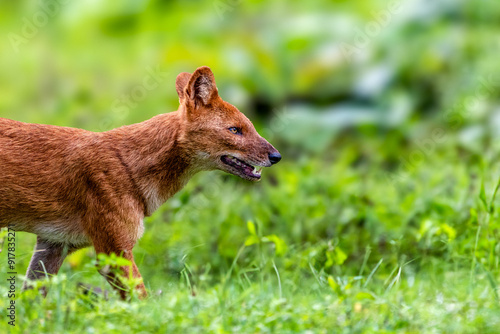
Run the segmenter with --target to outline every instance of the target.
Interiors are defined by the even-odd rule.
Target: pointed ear
[[[185,93],[187,98],[195,102],[195,104],[207,105],[211,100],[218,95],[218,91],[216,85],[213,73],[209,67],[204,66],[199,68],[192,74],[186,87],[185,88]]]
[[[178,94],[180,103],[185,97],[184,90],[188,83],[191,76],[191,74],[186,72],[182,72],[177,76],[176,81],[176,90]]]

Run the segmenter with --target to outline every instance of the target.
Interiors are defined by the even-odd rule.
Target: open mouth
[[[228,171],[236,175],[249,180],[259,180],[261,177],[261,172],[263,167],[259,166],[255,166],[241,160],[232,156],[225,155],[221,157],[221,161],[225,164],[230,167]]]

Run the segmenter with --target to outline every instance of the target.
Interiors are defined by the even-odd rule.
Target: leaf
[[[255,236],[257,235],[255,225],[253,222],[249,221],[247,223],[247,227],[249,232],[251,235],[255,235]]]
[[[117,266],[130,266],[132,265],[131,261],[122,257],[117,257],[114,264]]]
[[[336,262],[339,265],[343,264],[347,258],[348,257],[346,253],[343,252],[341,248],[337,247],[336,246],[335,251],[334,249]]]
[[[425,219],[421,224],[417,236],[417,240],[419,241],[427,235],[432,237],[433,236],[438,232],[438,228],[435,223],[435,222],[430,219]]]
[[[326,254],[327,258],[325,265],[328,268],[335,264],[337,265],[341,265],[344,263],[348,256],[342,250],[340,247],[336,247],[332,250],[327,250]]]
[[[251,235],[246,239],[245,244],[245,246],[250,246],[256,244],[260,242],[260,239],[255,235]]]
[[[341,292],[339,284],[334,280],[332,276],[328,276],[328,283],[330,287],[331,287],[334,292],[339,293]]]
[[[370,299],[368,300],[373,300],[376,298],[373,295],[367,292],[360,292],[356,294],[355,299],[360,300],[365,300]]]
[[[266,242],[270,242],[274,243],[276,251],[276,255],[280,256],[285,254],[288,248],[284,240],[273,234],[274,235],[269,235],[262,238],[262,241]]]
[[[445,223],[442,223],[439,230],[447,235],[449,240],[454,240],[456,237],[457,232],[456,231],[454,228]]]
[[[109,265],[114,267],[131,266],[132,262],[129,260],[113,253],[110,255],[102,254],[102,253],[98,255],[98,261],[100,266],[102,266]]]

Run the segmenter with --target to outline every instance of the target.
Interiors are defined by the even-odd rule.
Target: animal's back
[[[82,163],[80,151],[82,146],[88,145],[96,134],[85,130],[47,125],[24,123],[7,119],[0,118],[0,227],[5,227],[10,223],[19,225],[27,225],[30,221],[39,220],[48,221],[61,218],[60,213],[65,200],[61,196],[61,190],[66,188],[71,181],[71,174],[67,172],[77,170]]]

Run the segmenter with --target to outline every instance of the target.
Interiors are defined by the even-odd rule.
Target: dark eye
[[[234,127],[230,127],[229,130],[231,133],[240,135],[242,134],[241,129],[242,128]]]

